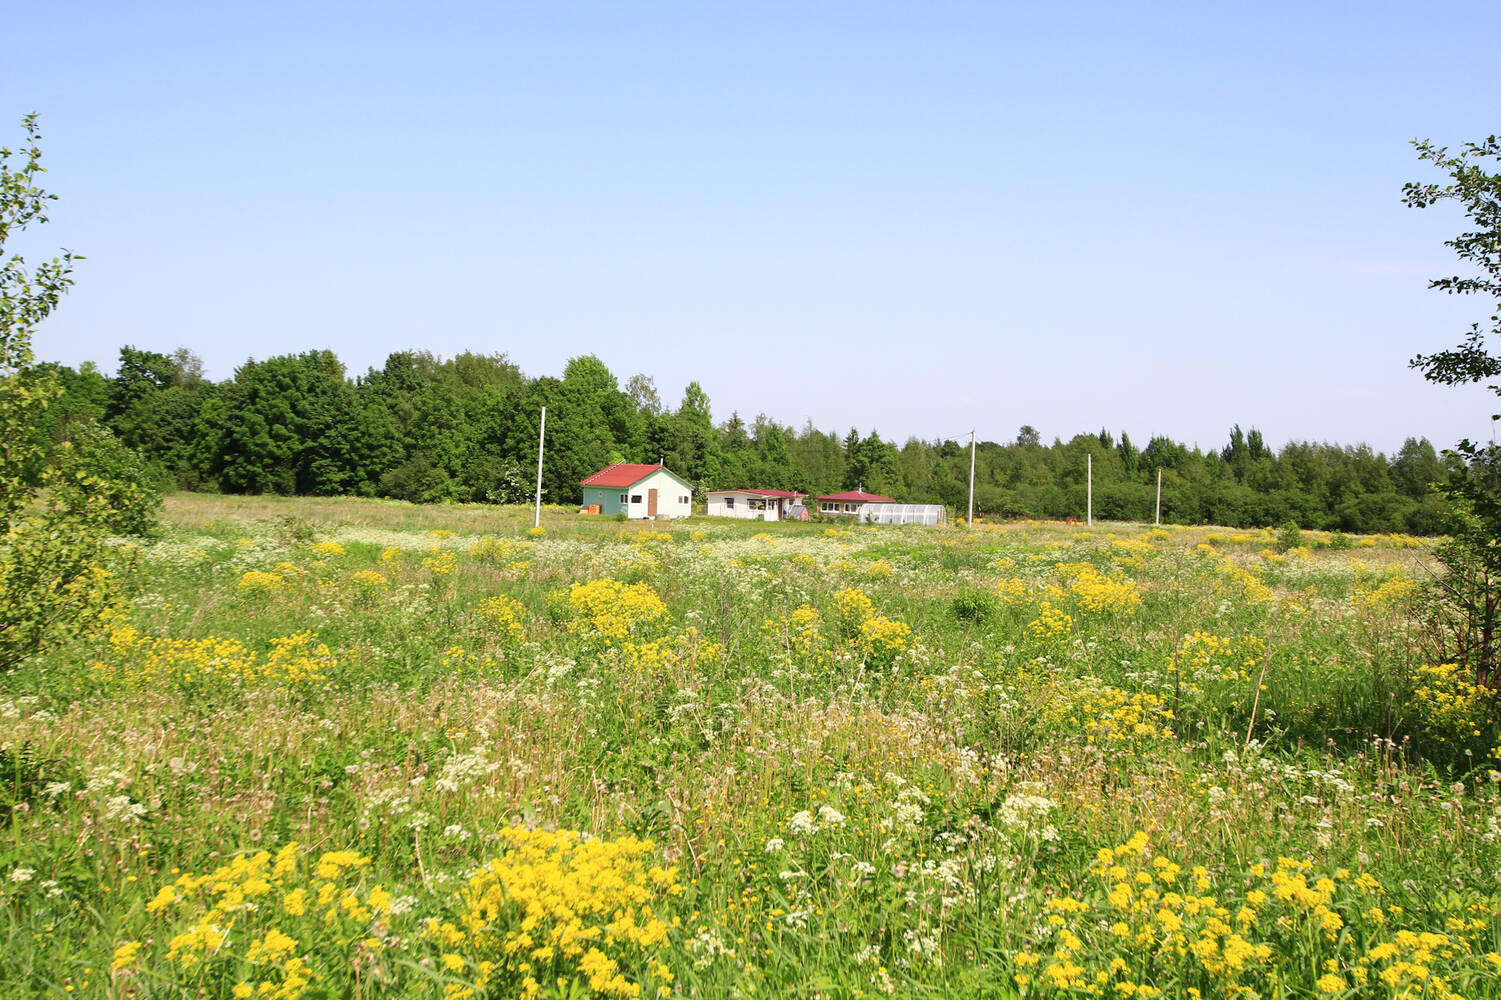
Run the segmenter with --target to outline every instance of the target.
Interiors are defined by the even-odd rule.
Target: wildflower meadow
[[[1029,522],[938,528],[732,522],[631,523],[510,507],[177,495],[152,538],[111,541],[107,566],[125,593],[100,637],[55,646],[0,678],[0,989],[5,996],[144,998],[1022,997],[1469,998],[1501,996],[1501,702],[1435,653],[1425,602],[1434,546],[1414,536]]]

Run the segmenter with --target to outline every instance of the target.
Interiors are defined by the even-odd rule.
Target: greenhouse
[[[883,524],[916,524],[932,526],[940,526],[946,523],[947,515],[945,506],[938,504],[867,503],[860,506],[858,520],[866,523]]]

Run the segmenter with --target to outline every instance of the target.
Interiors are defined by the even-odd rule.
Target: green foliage
[[[1480,686],[1501,687],[1501,652],[1497,634],[1501,627],[1501,448],[1464,441],[1451,453],[1451,474],[1439,487],[1451,510],[1449,539],[1437,553],[1447,572],[1434,585],[1444,626],[1436,635],[1469,668]],[[1435,279],[1429,286],[1451,294],[1482,296],[1493,300],[1489,329],[1475,323],[1458,347],[1412,359],[1411,366],[1423,372],[1425,379],[1444,386],[1480,383],[1501,374],[1501,358],[1494,354],[1487,338],[1501,335],[1501,171],[1488,170],[1486,161],[1501,162],[1501,143],[1494,134],[1478,143],[1466,143],[1457,155],[1426,141],[1414,142],[1420,156],[1450,176],[1447,185],[1410,183],[1404,186],[1404,203],[1420,209],[1451,200],[1461,206],[1472,228],[1445,243],[1476,273]],[[1501,385],[1492,382],[1487,388],[1501,396]]]
[[[1479,274],[1438,278],[1429,285],[1450,294],[1482,296],[1501,301],[1501,171],[1487,172],[1485,161],[1501,161],[1501,141],[1494,134],[1478,143],[1466,143],[1456,155],[1425,140],[1414,143],[1421,158],[1448,174],[1451,184],[1408,183],[1403,190],[1405,204],[1421,209],[1446,201],[1458,202],[1473,228],[1446,242],[1460,260],[1476,269]],[[1487,345],[1486,336],[1501,336],[1501,307],[1490,318],[1489,330],[1475,323],[1457,348],[1415,357],[1410,364],[1431,381],[1447,385],[1478,383],[1501,375],[1501,361]],[[1487,387],[1501,396],[1501,387],[1494,384]]]
[[[994,593],[970,588],[964,588],[950,600],[948,608],[950,615],[955,619],[966,624],[983,625],[997,614],[1000,608],[1000,601]]]
[[[0,670],[7,670],[48,646],[86,635],[98,627],[115,607],[114,575],[104,568],[106,535],[115,531],[142,531],[150,518],[151,492],[138,463],[133,463],[109,433],[80,423],[80,441],[63,441],[49,456],[50,442],[36,433],[64,390],[50,373],[34,373],[31,339],[35,326],[49,315],[72,282],[73,255],[66,253],[31,270],[19,254],[5,258],[0,274],[0,520]],[[48,203],[56,199],[36,184],[42,169],[35,116],[23,120],[28,143],[14,166],[10,149],[0,149],[0,257],[7,237],[34,223],[45,223]]]
[[[41,756],[32,742],[26,741],[18,747],[0,747],[0,828],[11,828],[17,812],[33,812],[49,803],[46,793],[48,785],[72,774],[74,770],[63,761]]]
[[[0,915],[10,929],[0,980],[29,995],[71,976],[76,995],[196,995],[223,1000],[310,972],[304,995],[440,997],[457,981],[483,996],[522,994],[516,978],[480,980],[481,927],[517,929],[511,906],[533,890],[519,878],[481,921],[471,879],[518,837],[583,835],[610,851],[626,833],[654,838],[640,850],[683,888],[650,904],[668,930],[641,996],[786,996],[825,982],[830,996],[1019,996],[1022,976],[1043,977],[1075,934],[1079,965],[1177,997],[1191,981],[1205,998],[1233,992],[1166,940],[1176,917],[1199,936],[1210,914],[1272,957],[1245,966],[1259,990],[1288,997],[1366,995],[1317,989],[1326,969],[1395,969],[1390,943],[1425,932],[1452,937],[1454,957],[1432,967],[1465,996],[1485,996],[1501,903],[1493,830],[1501,814],[1501,727],[1467,674],[1423,660],[1409,601],[1433,548],[1406,538],[1363,537],[1336,553],[1308,530],[1302,550],[1272,553],[1277,531],[1023,524],[934,532],[720,521],[634,529],[552,508],[534,537],[530,511],[317,498],[182,497],[123,577],[138,599],[102,643],[55,650],[0,678],[0,720],[14,755],[0,758],[0,809],[15,804],[0,850]],[[1281,858],[1312,893],[1325,875],[1339,886],[1323,926],[1273,889]],[[562,868],[549,891],[570,900],[601,881]],[[1114,863],[1128,867],[1129,907],[1111,903]],[[606,576],[641,588],[590,587]]]
[[[859,487],[908,502],[939,503],[962,510],[968,501],[969,448],[956,442],[909,439],[899,448],[873,431],[865,436],[783,426],[763,413],[748,421],[735,412],[716,427],[703,386],[691,382],[677,411],[665,411],[650,379],[635,375],[624,391],[606,365],[591,355],[570,360],[562,377],[525,378],[504,356],[463,354],[446,361],[424,352],[395,352],[382,367],[352,381],[328,350],[247,362],[229,382],[204,382],[199,361],[183,348],[169,355],[127,346],[114,380],[56,365],[38,366],[31,378],[62,385],[63,397],[33,434],[50,448],[76,419],[99,419],[179,488],[247,493],[383,496],[418,502],[523,503],[531,498],[540,408],[548,407],[544,498],[564,506],[580,501],[578,481],[612,461],[664,462],[700,490],[746,486],[793,490],[813,496]],[[1024,427],[1013,445],[979,441],[975,462],[976,510],[981,517],[1067,518],[1083,516],[1085,456],[1093,457],[1096,516],[1108,520],[1149,520],[1154,515],[1156,472],[1163,474],[1163,515],[1166,522],[1255,526],[1295,522],[1302,528],[1430,534],[1439,531],[1445,514],[1427,486],[1448,471],[1427,440],[1409,438],[1391,459],[1367,447],[1291,442],[1274,453],[1257,430],[1235,427],[1225,448],[1200,451],[1157,436],[1139,451],[1128,434],[1103,430],[1044,446],[1035,428]]]
[[[1435,552],[1445,571],[1432,582],[1434,626],[1430,634],[1437,647],[1438,658],[1467,664],[1477,684],[1501,688],[1501,543],[1501,489],[1496,477],[1501,471],[1501,448],[1492,446],[1474,453],[1466,467],[1455,471],[1441,490],[1449,506],[1448,536]]]
[[[52,377],[65,388],[57,413],[36,428],[39,441],[57,442],[73,419],[98,418],[180,488],[249,493],[385,496],[418,502],[524,502],[531,497],[540,408],[548,407],[544,498],[564,505],[579,502],[578,481],[612,461],[665,462],[699,489],[749,486],[793,490],[816,496],[859,486],[906,501],[965,507],[968,491],[969,449],[956,442],[909,439],[899,449],[879,436],[784,427],[761,413],[748,422],[735,413],[716,427],[703,387],[690,383],[678,410],[664,413],[649,381],[639,376],[626,392],[597,357],[573,358],[562,378],[525,378],[503,357],[463,354],[447,362],[422,352],[399,352],[361,379],[348,380],[339,361],[325,350],[246,363],[231,380],[217,385],[183,373],[200,367],[188,351],[167,355],[126,347],[114,382],[58,365],[40,366],[34,378]],[[976,505],[979,516],[1058,518],[1083,515],[1085,454],[1093,456],[1096,516],[1110,520],[1148,520],[1154,513],[1156,472],[1162,468],[1165,521],[1250,526],[1295,522],[1302,528],[1433,534],[1444,516],[1427,487],[1448,472],[1426,439],[1409,439],[1392,459],[1368,449],[1291,441],[1275,454],[1256,431],[1236,428],[1224,450],[1193,450],[1159,436],[1139,451],[1128,434],[1103,431],[1044,446],[1032,427],[1010,445],[980,441],[976,458]]]
[[[111,533],[144,537],[154,526],[163,501],[157,478],[143,464],[138,454],[124,445],[108,428],[91,422],[75,425],[71,432],[70,447],[61,450],[58,457],[59,473],[52,488],[89,494],[87,504],[97,509],[103,525]],[[74,507],[82,508],[86,500],[81,496],[74,501]]]
[[[1285,552],[1303,545],[1304,541],[1302,532],[1296,522],[1289,521],[1282,526],[1278,533],[1276,547],[1279,552]]]

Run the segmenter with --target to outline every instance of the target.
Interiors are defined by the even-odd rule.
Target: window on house
[[[735,498],[731,497],[724,497],[724,505],[726,509],[732,509],[735,504]]]
[[[689,497],[685,496],[678,496],[678,503],[686,505],[690,502]]]
[[[621,494],[619,499],[622,504],[626,503],[628,499],[627,495]]]
[[[838,511],[838,505],[831,502],[820,502],[820,512],[831,513]]]
[[[749,509],[761,511],[766,509],[766,504],[764,500],[752,499],[748,501]]]
[[[849,513],[853,513],[857,510],[856,505],[852,504],[845,504],[844,507],[845,512]]]
[[[630,502],[633,503],[642,503],[642,495],[632,495]]]

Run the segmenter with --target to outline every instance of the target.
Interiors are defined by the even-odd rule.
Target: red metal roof
[[[741,493],[765,497],[798,498],[805,498],[807,494],[781,490],[769,489],[718,489],[707,491],[707,494]]]
[[[849,492],[817,497],[818,501],[831,501],[849,503],[898,503],[893,498],[857,491],[847,491]]]
[[[629,487],[657,471],[666,468],[660,464],[638,464],[616,463],[579,482],[581,486],[614,487]]]

